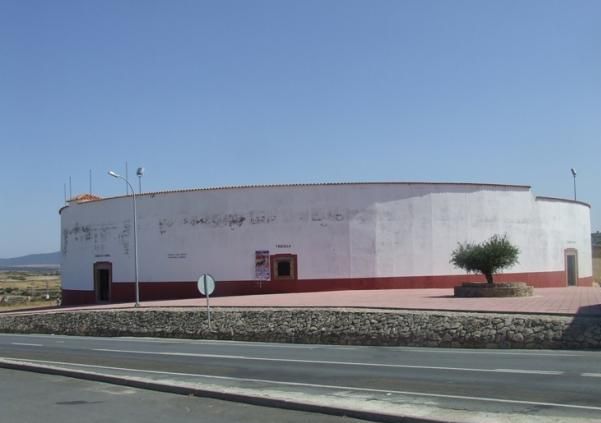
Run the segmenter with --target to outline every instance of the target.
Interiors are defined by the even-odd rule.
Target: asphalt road
[[[567,421],[568,417],[601,421],[601,352],[576,351],[475,350],[389,347],[334,346],[140,338],[101,338],[42,335],[16,335],[0,334],[0,357],[22,359],[45,363],[62,363],[71,367],[115,374],[142,375],[158,379],[162,378],[263,391],[315,396],[358,403],[362,401],[375,401],[395,407],[418,409],[432,406],[445,413],[457,412],[528,416],[528,421],[535,417],[550,421]]]
[[[146,423],[161,422],[179,423],[188,422],[227,423],[237,422],[252,423],[279,422],[286,423],[305,423],[309,421],[323,423],[360,423],[360,420],[266,407],[262,407],[239,403],[150,391],[58,376],[46,375],[12,370],[0,369],[0,380],[11,383],[0,383],[0,421],[19,423],[71,423],[142,422]]]

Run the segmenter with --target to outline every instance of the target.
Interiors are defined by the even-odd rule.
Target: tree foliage
[[[511,244],[506,235],[494,235],[489,239],[481,244],[463,243],[459,243],[457,248],[452,253],[450,263],[469,272],[478,273],[482,273],[489,284],[493,284],[493,274],[505,268],[511,267],[518,262],[519,248]]]
[[[595,246],[601,246],[601,232],[597,231],[597,232],[591,234],[592,245]]]

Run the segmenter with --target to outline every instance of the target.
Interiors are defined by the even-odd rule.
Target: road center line
[[[601,373],[582,373],[581,376],[586,377],[597,377],[601,378]]]
[[[27,338],[45,338],[75,340],[79,340],[83,339],[95,341],[111,342],[118,341],[125,342],[150,343],[193,345],[209,345],[228,346],[235,347],[239,346],[263,348],[304,349],[310,350],[323,349],[341,349],[351,350],[375,348],[384,348],[391,351],[442,354],[473,354],[482,355],[537,356],[562,357],[581,357],[585,356],[584,354],[555,351],[551,352],[519,351],[476,350],[433,348],[403,347],[375,347],[360,345],[304,344],[267,343],[244,341],[217,340],[158,338],[130,337],[114,337],[109,339],[105,338],[73,336],[66,335],[18,334],[0,334],[0,338],[17,336]]]
[[[539,356],[562,357],[581,357],[581,354],[559,353],[550,353],[528,352],[520,352],[494,351],[477,351],[463,350],[458,348],[454,350],[434,349],[407,348],[397,347],[391,347],[398,350],[410,352],[416,352],[421,354],[425,353],[446,354],[469,354],[492,355],[528,356]]]
[[[473,397],[460,395],[440,394],[409,391],[402,391],[368,388],[349,387],[345,386],[313,384],[309,383],[277,381],[271,380],[208,375],[150,370],[134,369],[104,366],[62,362],[39,360],[28,360],[0,357],[0,361],[12,363],[17,362],[27,363],[32,362],[53,365],[66,365],[102,369],[154,374],[174,376],[179,376],[196,377],[209,379],[264,383],[289,386],[306,387],[361,392],[367,392],[439,398],[469,400],[473,401],[540,406],[576,409],[601,411],[601,407],[567,404],[540,402],[484,397]]]
[[[30,346],[41,347],[43,346],[43,344],[29,343],[23,343],[15,342],[11,342],[12,345],[26,346]]]
[[[135,351],[131,350],[103,349],[91,349],[94,351],[133,354],[180,356],[184,356],[204,358],[214,358],[240,360],[272,361],[279,362],[317,364],[375,367],[401,368],[439,370],[480,372],[507,373],[539,374],[544,375],[560,375],[564,373],[560,371],[525,370],[513,369],[486,369],[464,368],[414,365],[375,363],[348,362],[336,361],[310,360],[256,357],[233,355],[210,354],[194,353],[170,352]]]
[[[363,346],[355,346],[316,344],[279,344],[256,342],[233,341],[223,340],[184,340],[160,339],[123,337],[124,338],[111,338],[111,341],[121,341],[141,343],[153,343],[181,345],[192,345],[215,346],[237,347],[241,346],[255,348],[275,348],[290,349],[313,350],[323,349],[342,350],[356,350],[359,348],[363,348]]]
[[[379,347],[360,345],[307,344],[301,344],[269,343],[245,341],[225,340],[209,340],[197,339],[193,340],[164,338],[160,339],[154,338],[126,337],[110,338],[110,341],[122,341],[142,343],[169,343],[173,344],[202,345],[239,346],[258,348],[277,348],[300,349],[326,349],[351,350],[375,348]],[[566,357],[579,357],[583,355],[581,354],[559,352],[513,351],[477,350],[452,349],[434,348],[402,347],[380,347],[395,351],[442,354],[469,354],[492,355],[512,355],[535,356]]]

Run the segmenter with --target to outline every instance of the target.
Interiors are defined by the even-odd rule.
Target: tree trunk
[[[492,273],[484,273],[484,274],[486,278],[487,283],[489,284],[493,284],[493,277]]]

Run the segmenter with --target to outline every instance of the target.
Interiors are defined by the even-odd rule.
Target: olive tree
[[[465,270],[469,273],[482,273],[486,278],[487,283],[493,284],[493,274],[505,268],[511,267],[518,262],[519,249],[510,243],[506,236],[493,235],[490,239],[480,244],[464,243],[459,243],[457,248],[452,253],[450,263],[457,267]]]

